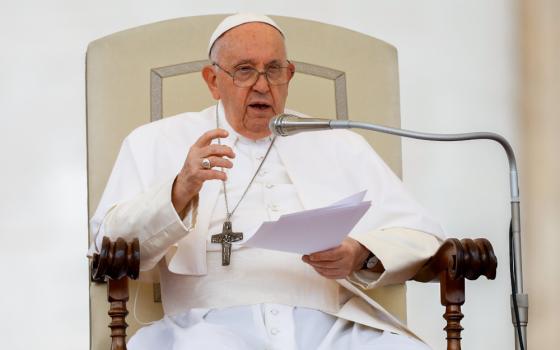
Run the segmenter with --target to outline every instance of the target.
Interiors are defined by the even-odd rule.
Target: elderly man
[[[141,330],[129,341],[129,349],[423,349],[427,348],[410,331],[363,294],[362,290],[406,281],[438,247],[441,230],[406,193],[400,182],[361,137],[348,131],[317,132],[280,139],[271,136],[267,125],[272,117],[283,112],[294,67],[288,60],[282,31],[269,17],[251,14],[238,14],[224,19],[211,37],[208,51],[212,64],[203,68],[202,75],[217,104],[198,113],[186,113],[143,126],[132,132],[125,140],[91,226],[98,243],[104,235],[111,237],[139,238],[141,245],[141,269],[145,275],[152,270],[159,272],[165,318]],[[263,221],[276,219],[283,214],[326,205],[364,189],[374,204],[346,239],[338,247],[301,257],[295,254],[244,247],[234,241],[232,251],[224,249],[222,232],[245,232]]]

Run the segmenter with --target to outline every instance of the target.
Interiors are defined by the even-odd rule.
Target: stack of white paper
[[[304,254],[308,254],[329,249],[339,245],[371,206],[371,201],[363,201],[366,191],[362,191],[326,207],[298,212],[281,216],[277,221],[265,222],[259,227],[253,235],[248,235],[248,239],[242,244],[246,246]]]

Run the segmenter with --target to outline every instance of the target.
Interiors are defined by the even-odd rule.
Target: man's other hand
[[[319,274],[326,278],[333,279],[338,279],[345,278],[354,271],[360,270],[370,253],[364,246],[357,241],[351,238],[346,238],[339,246],[331,249],[303,256],[302,260],[306,263],[310,264]]]
[[[182,168],[175,180],[172,189],[172,202],[176,211],[180,214],[184,211],[188,204],[199,192],[204,182],[208,180],[218,179],[224,181],[227,179],[226,173],[222,171],[213,169],[213,167],[226,168],[232,168],[233,164],[230,160],[223,157],[233,158],[236,156],[230,147],[224,145],[212,144],[213,139],[228,137],[228,131],[221,129],[214,129],[205,133],[193,144],[188,153],[186,159]],[[209,169],[203,167],[203,159],[208,159],[211,164]]]

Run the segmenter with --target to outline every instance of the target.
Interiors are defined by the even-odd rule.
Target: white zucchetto
[[[275,28],[280,32],[283,37],[285,37],[284,33],[282,30],[272,19],[265,15],[250,13],[239,13],[227,17],[219,24],[211,36],[208,47],[208,55],[210,56],[211,49],[216,41],[225,33],[235,27],[239,26],[243,24],[255,22],[259,22],[267,24]]]

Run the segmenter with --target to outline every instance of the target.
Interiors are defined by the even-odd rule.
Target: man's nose
[[[264,93],[269,92],[270,88],[268,80],[266,76],[266,72],[259,72],[259,75],[254,85],[253,86],[253,90],[258,91],[256,92]]]

